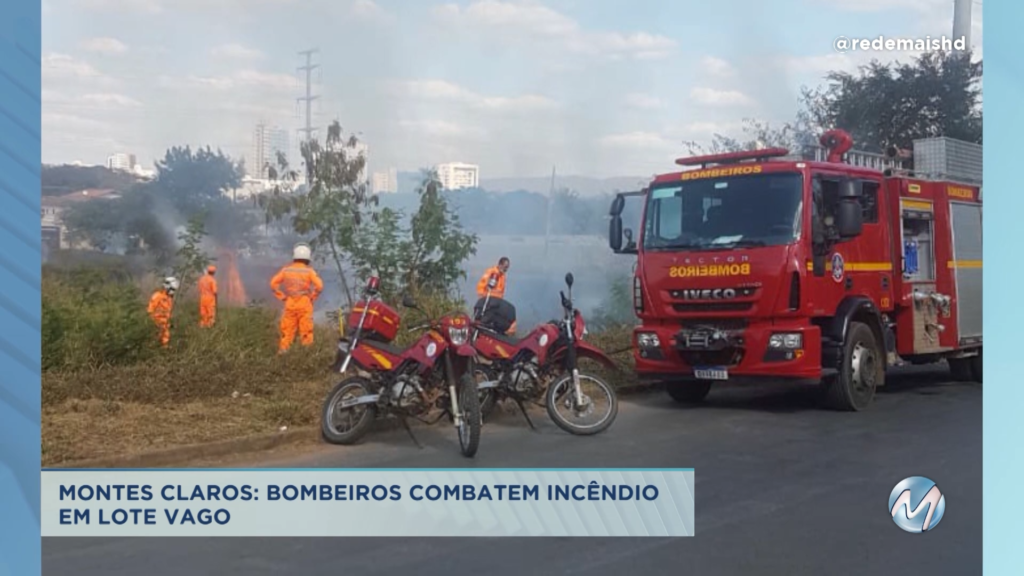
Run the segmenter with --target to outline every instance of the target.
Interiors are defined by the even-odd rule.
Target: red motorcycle
[[[397,313],[382,302],[379,295],[379,279],[370,278],[363,299],[354,306],[348,322],[355,327],[340,339],[334,370],[346,374],[354,366],[354,373],[337,384],[325,399],[322,415],[322,434],[327,441],[337,444],[353,444],[363,437],[377,417],[389,414],[397,416],[415,444],[421,447],[408,425],[407,418],[411,417],[431,425],[447,416],[457,429],[462,455],[473,458],[478,449],[482,421],[474,369],[476,352],[469,342],[470,318],[464,314],[451,315],[414,327],[409,331],[428,330],[415,343],[403,349],[390,345],[399,331],[400,319]],[[417,309],[416,303],[406,296],[403,301],[404,308]],[[423,418],[435,409],[441,412],[431,422]]]
[[[478,384],[483,415],[487,417],[502,400],[511,399],[516,403],[530,426],[534,428],[523,402],[529,401],[546,406],[550,418],[563,430],[578,435],[591,435],[599,433],[611,426],[617,416],[618,402],[614,389],[599,376],[579,372],[577,363],[578,358],[590,358],[611,369],[617,369],[613,361],[598,348],[585,342],[586,328],[583,316],[572,304],[573,274],[567,273],[565,279],[569,292],[569,297],[560,291],[564,318],[537,326],[522,340],[510,337],[490,328],[481,320],[490,299],[489,290],[473,324],[473,346],[481,357],[489,361],[487,365],[479,364],[476,369],[477,378],[485,380]],[[576,423],[572,418],[591,416],[597,411],[597,422],[586,424]],[[488,288],[493,288],[497,278],[492,278]],[[567,414],[560,412],[563,407]]]

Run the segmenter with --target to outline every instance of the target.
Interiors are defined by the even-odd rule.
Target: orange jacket
[[[215,299],[218,293],[218,289],[216,281],[214,277],[208,274],[201,277],[198,282],[198,288],[201,299]]]
[[[479,298],[484,298],[488,292],[488,283],[492,274],[497,274],[497,284],[495,288],[490,291],[490,296],[496,298],[504,298],[506,286],[506,275],[500,271],[497,266],[493,266],[484,272],[477,285],[477,294]]]
[[[312,267],[300,262],[293,262],[280,270],[270,281],[270,286],[279,300],[293,300],[308,296],[311,302],[315,302],[323,289],[323,282]]]
[[[147,310],[153,320],[158,323],[163,323],[169,321],[173,308],[173,298],[163,290],[159,290],[152,295]]]

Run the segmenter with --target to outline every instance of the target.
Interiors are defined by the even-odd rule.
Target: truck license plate
[[[698,379],[707,380],[728,380],[728,370],[723,367],[701,367],[694,369],[694,377]]]

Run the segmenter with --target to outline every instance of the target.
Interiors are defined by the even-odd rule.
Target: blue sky
[[[305,89],[295,69],[302,63],[297,51],[319,47],[315,124],[323,126],[337,117],[347,131],[360,132],[368,145],[370,170],[409,170],[451,160],[480,164],[482,177],[544,175],[556,164],[560,173],[596,176],[646,175],[670,169],[685,140],[707,141],[713,133],[736,134],[743,117],[782,122],[794,116],[800,85],[817,85],[829,69],[851,70],[871,59],[910,59],[912,52],[836,53],[832,45],[837,35],[851,38],[949,36],[951,29],[953,0],[778,0],[773,4],[751,0],[620,0],[489,0],[450,2],[437,0],[43,0],[43,161],[100,163],[112,152],[132,152],[147,166],[172,144],[211,145],[238,157],[248,153],[253,126],[260,120],[295,131],[303,121],[295,99]],[[982,5],[974,0],[972,42],[979,51],[982,39]]]

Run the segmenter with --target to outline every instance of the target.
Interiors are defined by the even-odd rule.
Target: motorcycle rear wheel
[[[359,404],[346,408],[338,409],[338,404],[346,399],[371,394],[371,385],[368,379],[357,376],[339,382],[330,392],[323,403],[321,423],[322,437],[328,442],[333,444],[348,445],[354,444],[366,435],[376,418],[377,408],[376,404]],[[337,413],[350,415],[351,425],[343,430],[336,426],[333,418]]]
[[[567,406],[571,412],[575,414],[580,412],[580,407],[575,406],[573,379],[571,374],[567,374],[549,386],[547,393],[546,404],[548,415],[556,425],[563,430],[575,435],[595,435],[609,428],[616,419],[618,410],[618,401],[616,392],[608,383],[595,375],[579,373],[581,387],[591,386],[597,389],[589,394],[587,390],[581,390],[593,408],[595,402],[588,397],[592,395],[607,401],[607,406],[597,423],[588,425],[579,424],[571,421],[557,409],[561,406]]]

